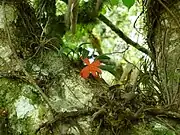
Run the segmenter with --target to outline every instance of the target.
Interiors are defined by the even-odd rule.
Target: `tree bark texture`
[[[147,16],[148,14],[148,21],[147,19],[148,25],[148,42],[152,52],[154,53],[155,62],[155,66],[158,70],[159,79],[160,79],[161,91],[163,95],[164,103],[167,105],[171,105],[176,104],[176,107],[173,109],[179,110],[179,106],[180,102],[179,98],[180,94],[180,23],[179,19],[180,15],[180,9],[179,11],[180,2],[178,1],[171,1],[165,2],[161,0],[157,0],[155,3],[155,1],[151,1],[147,7],[148,9]]]

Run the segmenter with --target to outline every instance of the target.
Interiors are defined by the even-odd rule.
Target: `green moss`
[[[34,135],[35,128],[36,122],[37,122],[40,117],[40,119],[42,118],[43,119],[44,114],[47,112],[45,106],[44,109],[40,97],[39,96],[39,95],[33,87],[20,80],[16,79],[4,78],[0,78],[0,109],[3,108],[4,108],[9,112],[8,121],[10,129],[8,130],[12,131],[12,134],[17,135]],[[26,110],[23,110],[23,104],[22,106],[22,110],[19,110],[16,106],[21,107],[20,104],[21,103],[17,104],[17,102],[22,102],[22,104],[23,98],[24,96],[24,100],[29,101],[30,106],[38,104],[41,104],[42,106],[37,110],[33,107],[29,108],[28,109],[26,105]],[[25,116],[18,116],[18,114],[19,113],[19,115],[23,115]],[[39,117],[39,113],[40,111],[40,115]],[[19,111],[21,111],[20,112],[16,112]]]
[[[39,112],[38,118],[43,120],[45,116],[46,114],[47,116],[47,108],[42,105],[40,105],[38,106],[39,110],[38,108]]]
[[[33,135],[34,133],[33,128],[34,130],[33,126],[34,122],[33,124],[31,117],[27,117],[22,119],[18,119],[18,121],[16,115],[14,115],[10,120],[10,122],[12,126],[12,128],[13,134],[18,135]]]
[[[149,123],[141,123],[137,125],[133,126],[133,128],[131,134],[134,135],[175,135],[175,133],[171,130],[164,126],[160,124],[155,121],[153,121]]]
[[[0,81],[0,90],[1,88],[0,95],[0,106],[4,106],[2,107],[6,106],[6,108],[8,104],[13,102],[14,100],[18,98],[18,97],[21,92],[21,84],[17,81],[10,79],[10,80],[6,78],[1,78]]]

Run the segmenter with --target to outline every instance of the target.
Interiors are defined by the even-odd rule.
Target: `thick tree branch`
[[[82,118],[84,116],[92,115],[95,111],[90,109],[80,109],[82,110],[67,112],[60,112],[51,120],[45,123],[44,123],[41,125],[40,126],[36,131],[36,133],[40,131],[41,128],[50,126],[54,124],[55,122],[60,121],[63,123],[66,123],[72,120],[73,119],[76,121],[75,119]]]
[[[121,38],[128,44],[129,44],[137,49],[142,52],[151,57],[152,55],[150,51],[145,48],[141,46],[137,43],[133,41],[128,37],[118,28],[109,20],[103,15],[101,13],[98,18],[108,26],[113,30],[111,31],[113,31]]]
[[[154,108],[145,109],[145,111],[152,115],[158,116],[159,114],[159,116],[171,118],[180,120],[180,114],[176,112],[166,110],[162,108],[158,108],[154,107]]]

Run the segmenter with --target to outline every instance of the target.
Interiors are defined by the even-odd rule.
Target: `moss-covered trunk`
[[[52,133],[57,134],[74,133],[79,134],[79,132],[83,133],[83,126],[86,132],[90,131],[89,125],[86,119],[81,119],[81,124],[79,124],[78,118],[83,118],[83,116],[91,115],[92,112],[86,108],[87,105],[92,98],[92,90],[96,91],[101,89],[101,86],[93,87],[88,81],[83,79],[79,76],[79,72],[77,68],[73,67],[73,64],[63,54],[59,53],[54,48],[53,40],[49,39],[40,33],[43,32],[34,18],[32,12],[19,12],[23,9],[27,11],[31,11],[31,6],[22,1],[16,2],[10,1],[5,3],[0,3],[0,61],[1,65],[0,70],[0,135],[12,134],[19,135],[34,135],[37,130],[37,134],[48,134]]]

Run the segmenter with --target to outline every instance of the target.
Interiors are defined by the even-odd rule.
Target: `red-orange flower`
[[[82,69],[80,73],[81,77],[86,78],[84,79],[88,78],[90,73],[95,77],[99,77],[99,73],[100,75],[102,73],[100,69],[99,70],[100,62],[99,60],[96,60],[93,62],[91,64],[88,58],[83,59],[81,58],[83,61],[87,66]]]

